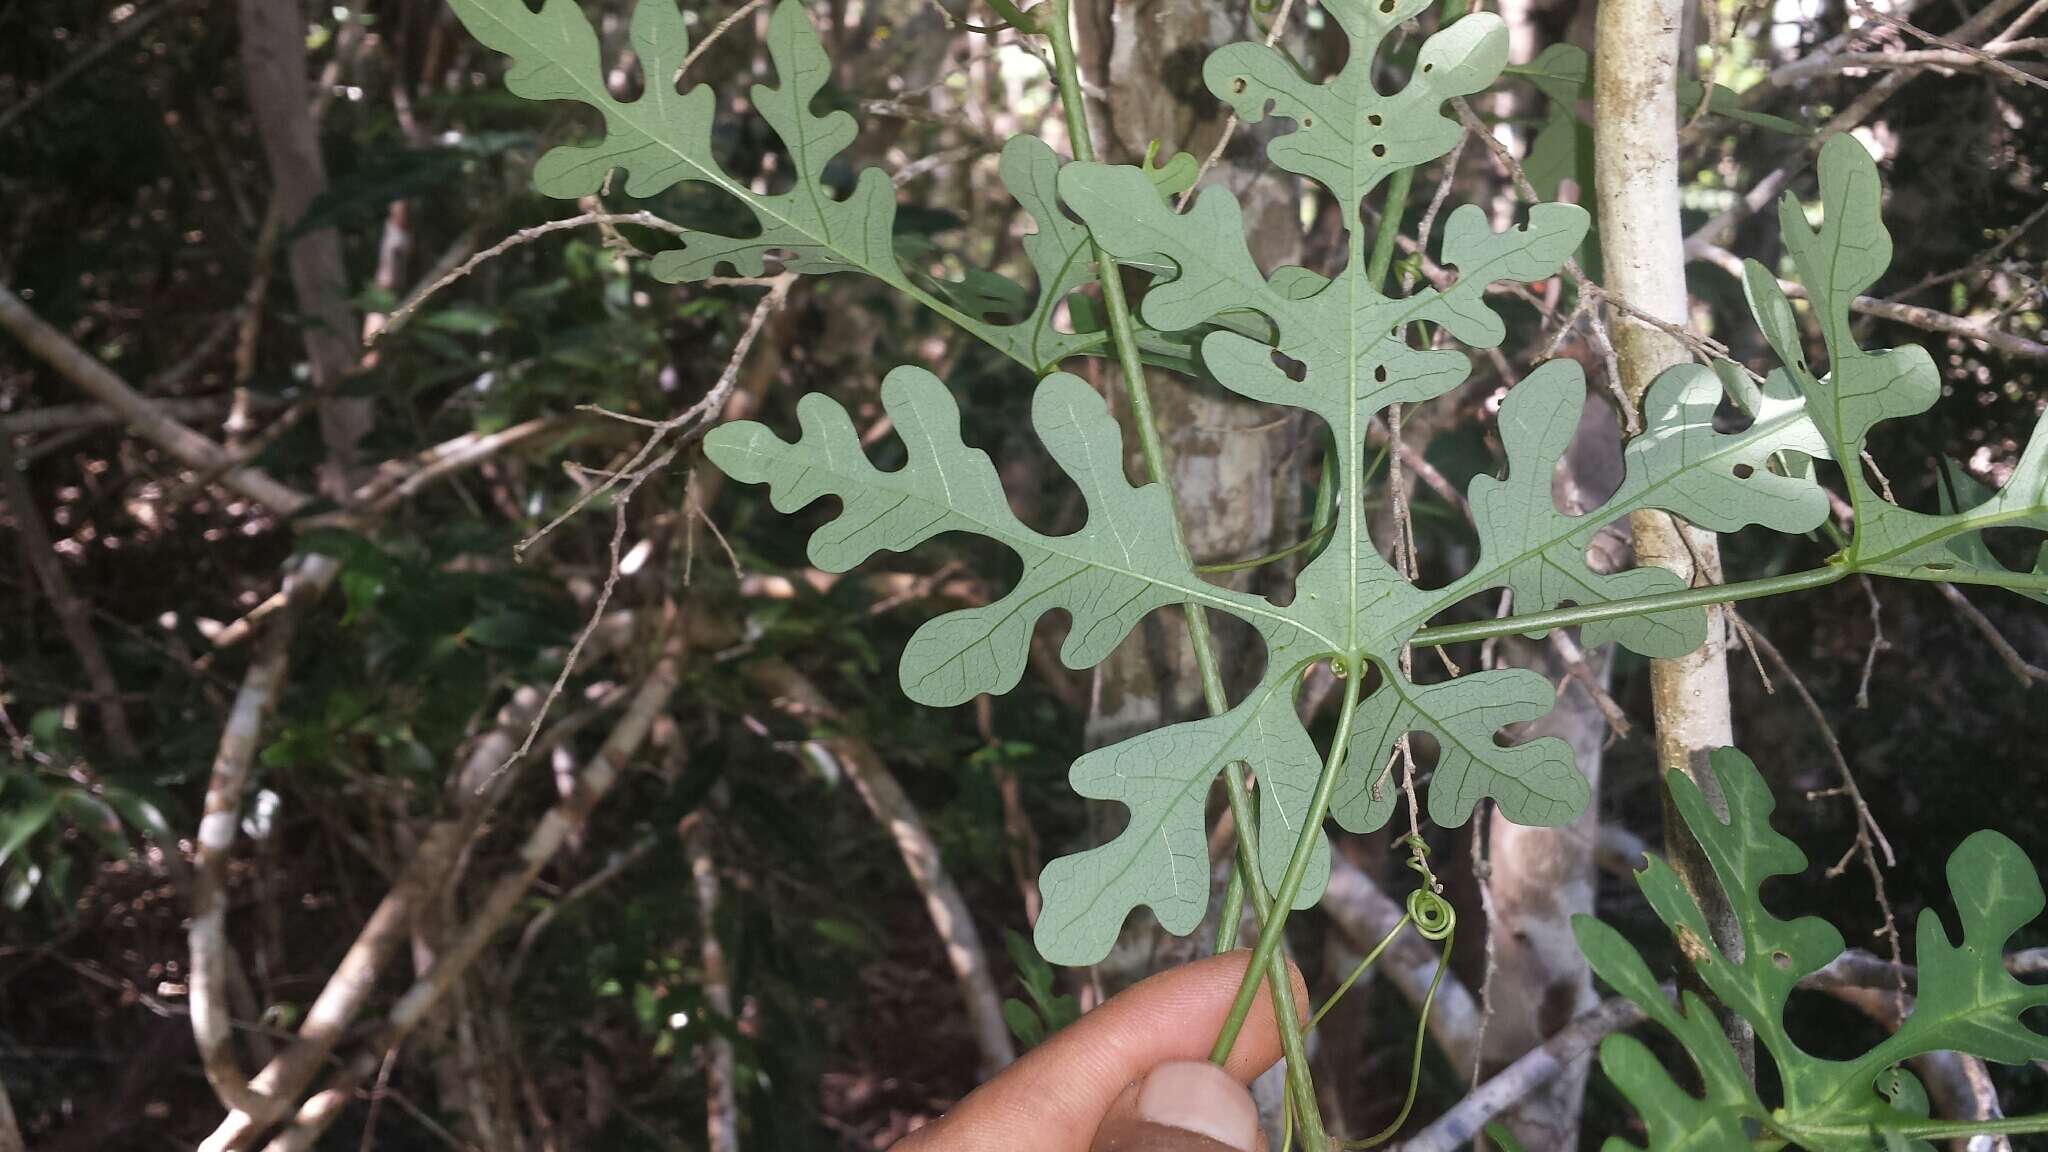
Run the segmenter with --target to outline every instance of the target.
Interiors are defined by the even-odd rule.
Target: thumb
[[[1253,1097],[1237,1079],[1217,1066],[1203,1062],[1186,1061],[1163,1064],[1123,1090],[1098,1129],[1089,1152],[1264,1152],[1266,1145]]]

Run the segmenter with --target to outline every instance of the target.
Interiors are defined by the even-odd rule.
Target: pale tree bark
[[[1679,197],[1679,149],[1676,89],[1684,0],[1607,0],[1598,6],[1594,60],[1596,190],[1607,289],[1635,309],[1674,325],[1685,325],[1688,311]],[[1733,744],[1724,613],[1709,607],[1706,643],[1687,657],[1652,662],[1651,679],[1659,772],[1682,771],[1698,782],[1710,801],[1720,807],[1719,789],[1706,762],[1709,750]],[[1643,511],[1629,518],[1638,561],[1670,568],[1696,586],[1722,580],[1716,537],[1655,511]],[[1706,913],[1718,945],[1731,956],[1741,956],[1740,933],[1702,855],[1665,798],[1666,853],[1675,871]],[[1678,339],[1626,314],[1610,317],[1625,394],[1637,405],[1657,374],[1689,359]],[[1739,1047],[1748,1047],[1739,1020],[1727,1020]]]
[[[735,1020],[727,962],[718,931],[718,905],[721,887],[711,843],[712,831],[708,812],[703,812],[684,829],[684,845],[696,892],[700,940],[699,951],[705,1000],[709,1010],[725,1020]],[[739,1152],[741,1147],[736,1096],[735,1052],[724,1032],[714,1031],[709,1041],[706,1062],[706,1152]]]
[[[0,1152],[26,1152],[26,1145],[21,1135],[14,1111],[4,1083],[0,1081]]]
[[[1609,731],[1605,718],[1584,689],[1574,683],[1566,688],[1549,715],[1532,726],[1528,736],[1558,736],[1569,742],[1595,796],[1577,821],[1558,829],[1518,826],[1495,811],[1490,817],[1487,884],[1495,915],[1492,925],[1494,972],[1484,991],[1487,1020],[1480,1059],[1481,1080],[1496,1073],[1545,1042],[1598,1003],[1589,969],[1571,931],[1572,916],[1592,913],[1597,885],[1598,797],[1603,744]],[[1525,1148],[1576,1148],[1590,1059],[1582,1056],[1518,1101],[1501,1119]],[[1513,660],[1565,684],[1568,675],[1560,659],[1547,649]],[[1586,657],[1598,682],[1605,685],[1608,659],[1604,651]]]
[[[308,91],[304,10],[296,0],[240,0],[241,61],[245,91],[271,171],[276,210],[285,229],[295,228],[314,199],[327,188],[327,176]],[[297,236],[287,252],[287,262],[300,313],[305,347],[315,388],[324,393],[339,386],[357,368],[360,352],[339,235],[333,228],[319,228]],[[326,456],[322,479],[323,491],[338,500],[346,498],[360,443],[373,426],[373,399],[324,395],[318,410]]]

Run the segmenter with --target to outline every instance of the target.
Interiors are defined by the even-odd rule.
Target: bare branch
[[[1926,68],[1907,68],[1888,73],[1860,95],[1807,140],[1800,153],[1753,184],[1749,192],[1738,198],[1731,206],[1713,217],[1684,239],[1687,256],[1699,256],[1705,247],[1723,243],[1740,223],[1776,200],[1795,177],[1807,169],[1830,138],[1859,126],[1907,82],[1925,72]],[[1974,40],[2018,6],[2021,0],[1993,0],[1955,29],[1954,37],[1960,42]]]
[[[987,956],[966,900],[946,870],[937,847],[916,808],[874,748],[864,740],[842,734],[813,741],[842,765],[876,820],[890,834],[922,898],[951,965],[980,1051],[984,1077],[992,1075],[1016,1059]],[[744,670],[748,681],[783,713],[808,725],[829,724],[841,718],[833,703],[800,671],[779,659],[754,662]]]
[[[521,229],[495,244],[473,255],[414,293],[389,315],[383,327],[369,339],[372,346],[381,342],[407,323],[415,312],[430,299],[471,274],[484,264],[516,248],[558,232],[592,225],[603,227],[626,224],[650,227],[680,236],[687,233],[683,227],[643,210],[629,213],[588,212]]]
[[[1954,71],[1989,71],[2016,72],[2035,84],[2043,83],[2039,76],[2048,66],[2037,62],[2025,61],[2015,64],[1998,59],[1994,52],[1985,50],[1962,51],[1939,49],[1889,52],[1855,52],[1826,57],[1818,56],[1805,58],[1773,73],[1773,83],[1797,83],[1844,72],[1860,70],[1883,71],[1900,69]]]
[[[527,958],[540,937],[565,909],[581,901],[608,884],[649,854],[657,846],[658,840],[651,835],[639,839],[623,851],[613,853],[600,869],[551,902],[531,919],[522,931],[512,958],[505,967],[502,985],[507,988],[515,986],[525,966]]]
[[[128,417],[104,404],[88,403],[41,405],[0,417],[0,434],[16,436],[40,435],[82,429],[91,429],[124,424]],[[179,421],[194,421],[217,417],[229,410],[232,400],[228,394],[206,396],[157,398],[151,401],[163,415]],[[274,408],[282,403],[269,397],[259,397],[254,401],[257,405]]]
[[[675,80],[679,80],[700,57],[732,28],[763,6],[766,0],[748,0],[745,4],[723,19],[690,50],[678,67]]]
[[[1940,583],[1936,587],[1962,617],[1984,638],[2008,670],[2024,685],[2029,687],[2036,682],[2048,682],[2048,671],[2029,663],[2001,633],[1992,621],[1952,584]]]
[[[0,282],[0,327],[18,339],[28,351],[107,407],[143,437],[157,444],[183,465],[203,471],[231,463],[222,447],[172,417],[60,332],[37,317],[8,286]],[[285,515],[309,504],[310,497],[254,469],[226,467],[219,480],[226,487]]]
[[[1778,668],[1811,716],[1841,780],[1840,790],[1852,803],[1857,828],[1851,852],[1860,857],[1873,886],[1874,896],[1882,916],[1881,932],[1889,951],[1902,1016],[1906,991],[1905,970],[1900,933],[1877,857],[1881,849],[1887,866],[1895,866],[1896,861],[1891,845],[1869,809],[1827,716],[1790,663],[1766,636],[1745,621],[1746,633],[1752,645]],[[1826,872],[1830,880],[1841,875],[1846,858]],[[1731,619],[1743,619],[1731,605],[1726,609]]]
[[[1861,295],[1850,302],[1851,311],[1976,341],[2010,354],[2048,360],[2048,345],[1996,328],[1989,319],[1980,317],[1958,317],[1929,308],[1898,303]],[[1713,264],[1738,279],[1744,275],[1744,264],[1740,257],[1712,243],[1694,244],[1688,240],[1688,255]],[[1795,282],[1781,279],[1777,283],[1789,297],[1807,299],[1806,287]]]
[[[1603,1036],[1644,1020],[1643,1011],[1624,997],[1613,997],[1579,1017],[1540,1046],[1527,1052],[1414,1136],[1397,1147],[1399,1152],[1454,1152],[1472,1142],[1491,1120],[1589,1054]]]
[[[1595,347],[1601,356],[1607,386],[1614,400],[1626,434],[1632,436],[1641,430],[1639,413],[1624,392],[1620,367],[1607,323],[1595,307],[1584,310]],[[1467,135],[1481,140],[1500,167],[1509,175],[1524,201],[1533,205],[1541,202],[1518,159],[1486,126],[1462,96],[1451,100]],[[1586,275],[1574,256],[1565,261],[1565,271],[1578,288],[1582,299],[1613,299]],[[1631,315],[1642,316],[1630,308]]]
[[[1859,574],[1858,581],[1866,597],[1872,629],[1872,635],[1863,664],[1856,697],[1856,704],[1859,709],[1868,709],[1870,705],[1869,690],[1878,658],[1882,652],[1889,650],[1892,646],[1884,635],[1883,626],[1882,606],[1874,584],[1866,574]]]
[[[30,483],[16,461],[11,436],[0,431],[0,489],[12,513],[23,556],[58,617],[67,640],[86,675],[108,744],[118,759],[132,762],[140,755],[121,697],[120,687],[93,628],[88,605],[77,596],[50,539]]]
[[[729,975],[717,923],[720,884],[712,850],[708,811],[700,811],[682,834],[696,892],[702,984],[707,1009],[726,1020],[734,1019]],[[721,1030],[713,1032],[706,1061],[706,1152],[740,1152],[734,1052],[730,1041]]]
[[[1925,31],[1905,20],[1880,11],[1860,0],[1853,5],[1860,14],[1906,33],[1925,42],[1975,60],[1992,70],[2024,84],[2048,88],[2048,82],[2008,64],[1992,53],[1959,41]]]
[[[1754,103],[1756,98],[1771,89],[1789,83],[1799,67],[1809,61],[1826,58],[1854,50],[1872,31],[1872,24],[1849,21],[1841,31],[1797,61],[1779,67],[1768,74],[1763,82],[1744,93],[1745,103]],[[1932,0],[1898,0],[1892,5],[1893,15],[1908,17]]]
[[[379,476],[358,488],[352,497],[350,516],[382,514],[439,480],[507,450],[566,427],[569,421],[561,416],[542,416],[493,432],[470,431],[422,451],[404,465],[387,465]]]
[[[1590,697],[1616,737],[1626,737],[1632,728],[1625,712],[1607,691],[1600,678],[1589,665],[1582,650],[1565,629],[1553,629],[1549,635],[1549,642],[1554,652],[1564,664],[1571,679]]]
[[[340,570],[331,558],[308,555],[286,576],[285,601],[248,670],[225,726],[209,779],[197,842],[197,858],[193,876],[189,980],[193,1031],[209,1083],[229,1109],[244,1110],[261,1107],[261,1095],[246,1081],[232,1048],[228,996],[233,964],[226,935],[227,871],[240,824],[242,798],[260,742],[264,721],[282,693],[297,609],[319,598]]]
[[[508,919],[537,876],[585,822],[642,744],[680,681],[683,649],[681,622],[672,622],[662,655],[605,742],[577,776],[575,785],[534,827],[519,851],[520,866],[498,879],[471,918],[397,1002],[370,1046],[297,1111],[290,1128],[269,1146],[274,1149],[311,1148],[360,1083],[376,1073],[385,1052],[404,1041],[432,1011]],[[266,1090],[260,1111],[236,1110],[200,1146],[200,1152],[218,1152],[245,1147],[253,1136],[283,1117],[339,1037],[338,1019],[331,1016],[321,1021],[320,1043],[310,1044],[306,1033],[253,1084]],[[387,898],[350,952],[370,954],[376,960],[357,976],[356,987],[341,989],[335,1005],[353,1016],[374,981],[376,968],[403,935],[409,900]],[[425,844],[415,859],[430,884],[449,858],[429,859]],[[308,1027],[336,985],[332,981],[308,1016]],[[450,850],[461,839],[459,822],[454,835],[441,838],[436,845]],[[369,939],[381,919],[389,936]]]
[[[201,1148],[205,1152],[237,1148],[291,1113],[293,1103],[318,1074],[331,1052],[345,1036],[375,988],[387,960],[407,936],[414,913],[439,891],[471,829],[489,806],[490,796],[478,801],[471,783],[494,770],[525,728],[541,697],[538,688],[516,692],[498,716],[497,726],[475,745],[450,784],[454,814],[430,826],[406,867],[372,913],[306,1013],[294,1042],[250,1082],[259,1098],[251,1108],[234,1110]]]
[[[1240,123],[1240,119],[1233,110],[1227,117],[1216,142],[1200,164],[1193,181],[1178,197],[1174,205],[1175,212],[1184,212],[1191,202],[1197,188],[1219,162],[1232,141]],[[1264,41],[1265,47],[1272,48],[1284,33],[1291,16],[1295,0],[1282,0]]]

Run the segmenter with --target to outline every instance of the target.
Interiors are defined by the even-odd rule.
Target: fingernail
[[[1242,1152],[1253,1152],[1259,1127],[1257,1109],[1248,1091],[1223,1069],[1203,1061],[1165,1064],[1151,1071],[1140,1090],[1137,1105],[1139,1116],[1148,1122],[1201,1135]]]

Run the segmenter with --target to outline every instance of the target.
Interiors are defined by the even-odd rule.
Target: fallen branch
[[[188,984],[194,1035],[207,1079],[227,1107],[244,1110],[260,1107],[261,1095],[245,1077],[231,1045],[231,1014],[228,1001],[234,963],[226,936],[227,871],[241,819],[241,801],[261,738],[263,722],[281,697],[297,609],[319,598],[338,573],[338,564],[324,556],[308,556],[285,576],[285,611],[278,613],[249,667],[224,728],[208,782],[193,871]]]
[[[497,880],[475,913],[399,999],[367,1047],[297,1111],[289,1128],[267,1146],[273,1152],[311,1149],[361,1084],[377,1073],[386,1054],[402,1043],[429,1015],[507,921],[536,878],[574,834],[578,833],[643,743],[680,683],[683,663],[683,627],[674,620],[662,655],[601,747],[577,775],[575,786],[542,817],[519,850],[520,865]],[[232,1116],[200,1146],[201,1152],[242,1147],[260,1126]]]
[[[1643,1011],[1625,997],[1613,997],[1572,1021],[1562,1030],[1509,1065],[1399,1147],[1397,1152],[1454,1152],[1472,1142],[1492,1119],[1566,1070],[1585,1055],[1606,1035],[1644,1020]]]
[[[841,764],[872,814],[892,838],[922,898],[955,975],[970,1024],[980,1051],[984,1079],[1014,1061],[1015,1052],[987,957],[968,904],[946,870],[939,851],[916,808],[870,743],[842,734],[815,740]],[[839,711],[809,679],[792,666],[776,659],[752,662],[744,673],[752,686],[787,715],[807,725],[837,724]]]
[[[306,506],[311,498],[256,469],[231,467],[225,450],[165,412],[59,331],[36,316],[12,289],[0,282],[0,328],[15,336],[28,351],[107,407],[142,436],[160,446],[183,465],[200,470],[223,468],[219,478],[222,485],[285,515]]]
[[[12,448],[12,436],[0,432],[0,490],[10,507],[24,558],[59,619],[64,634],[86,676],[110,748],[119,760],[132,763],[140,754],[121,699],[120,687],[92,626],[90,607],[75,594],[60,558],[53,547],[27,476],[21,471]]]
[[[127,416],[101,403],[41,405],[0,418],[0,434],[27,436],[96,428],[126,424]],[[175,420],[188,421],[207,419],[225,414],[234,402],[230,394],[191,397],[170,397],[151,400],[159,411]],[[283,402],[273,397],[257,396],[251,399],[255,406],[270,408],[282,407]]]
[[[711,829],[703,811],[683,831],[684,845],[696,890],[702,987],[707,1008],[723,1021],[737,1022],[733,1010],[729,974],[717,924],[720,884],[711,847]],[[706,1152],[740,1152],[738,1109],[735,1092],[736,1072],[733,1046],[721,1028],[712,1029],[706,1065]]]
[[[351,1027],[374,990],[387,961],[408,935],[414,913],[437,894],[461,847],[493,797],[479,796],[474,784],[494,772],[509,750],[515,747],[542,695],[538,689],[526,688],[516,692],[498,715],[496,727],[475,744],[448,789],[453,813],[430,826],[402,873],[379,903],[311,1005],[292,1043],[250,1082],[258,1098],[245,1108],[234,1108],[201,1149],[206,1152],[245,1146],[243,1142],[285,1118]]]
[[[652,851],[657,845],[657,839],[650,835],[640,839],[623,851],[614,853],[599,870],[583,880],[537,913],[522,931],[511,960],[507,965],[501,982],[503,987],[510,988],[516,985],[532,949],[540,937],[568,907],[579,902],[611,882]]]
[[[438,480],[514,447],[567,427],[571,420],[562,416],[543,416],[492,432],[471,431],[430,447],[402,465],[390,463],[379,470],[382,474],[359,487],[351,497],[348,518],[381,515]]]

